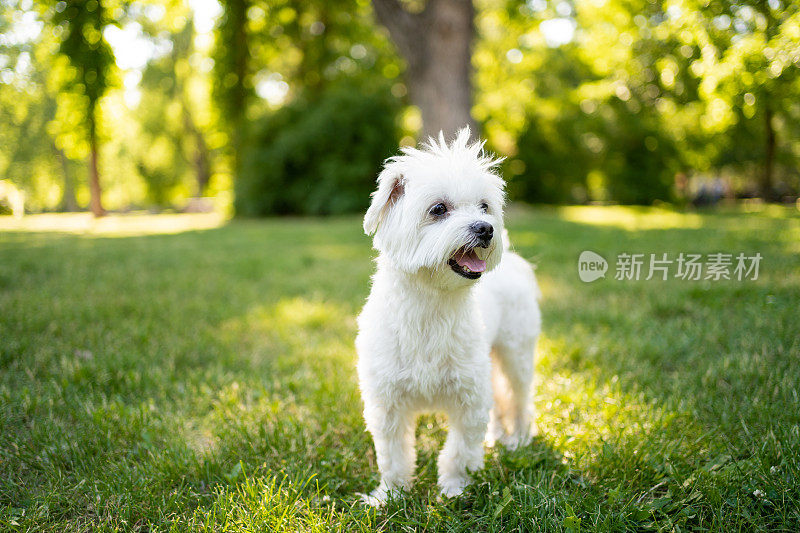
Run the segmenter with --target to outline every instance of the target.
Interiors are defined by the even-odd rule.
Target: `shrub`
[[[335,86],[315,98],[300,98],[254,123],[243,150],[241,169],[236,181],[235,208],[237,215],[250,216],[283,215],[289,214],[318,215],[336,214],[359,211],[366,208],[382,161],[396,150],[398,145],[397,115],[400,103],[387,91],[367,91],[349,86]]]
[[[610,200],[625,204],[649,204],[657,200],[668,201],[672,199],[671,187],[675,173],[681,169],[681,162],[674,144],[653,115],[643,110],[633,113],[621,102],[612,102],[589,118],[576,106],[565,106],[556,119],[542,120],[535,116],[529,117],[529,124],[518,140],[519,155],[515,158],[522,162],[523,172],[511,180],[509,188],[511,197],[535,203],[570,203],[591,200]]]
[[[524,171],[509,182],[509,197],[533,203],[572,203],[581,199],[575,197],[575,190],[583,187],[589,166],[590,155],[580,141],[578,121],[563,115],[560,120],[550,121],[529,116],[529,126],[521,135],[518,141],[519,152],[517,159],[524,164]]]

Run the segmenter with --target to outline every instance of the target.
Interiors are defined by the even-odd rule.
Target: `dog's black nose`
[[[486,222],[481,221],[475,223],[470,226],[470,229],[475,235],[479,240],[481,244],[485,246],[489,244],[493,236],[493,226]]]

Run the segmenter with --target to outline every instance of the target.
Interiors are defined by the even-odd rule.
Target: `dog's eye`
[[[479,207],[485,214],[488,210],[488,204],[484,202],[485,203],[481,203]]]
[[[447,213],[447,208],[444,203],[438,203],[430,208],[429,213],[434,216],[440,217]]]

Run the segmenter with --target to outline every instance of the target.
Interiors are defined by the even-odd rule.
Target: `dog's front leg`
[[[391,491],[401,489],[408,489],[411,483],[416,461],[416,457],[414,437],[413,415],[405,410],[395,409],[387,411],[380,409],[373,409],[367,416],[367,426],[373,438],[381,480],[379,485],[370,495],[365,497],[365,501],[371,505],[383,505]]]
[[[460,406],[447,411],[450,429],[444,446],[438,460],[438,483],[443,495],[447,497],[459,496],[470,482],[469,474],[482,468],[484,461],[483,439],[487,431],[488,419],[488,409],[474,407]]]

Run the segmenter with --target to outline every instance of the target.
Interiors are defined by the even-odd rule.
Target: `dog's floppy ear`
[[[363,223],[364,232],[368,235],[373,235],[377,230],[380,223],[384,218],[388,210],[400,199],[404,192],[405,181],[402,175],[395,172],[391,172],[390,169],[384,169],[378,177],[378,187],[376,191],[372,193],[372,202],[365,215]]]

